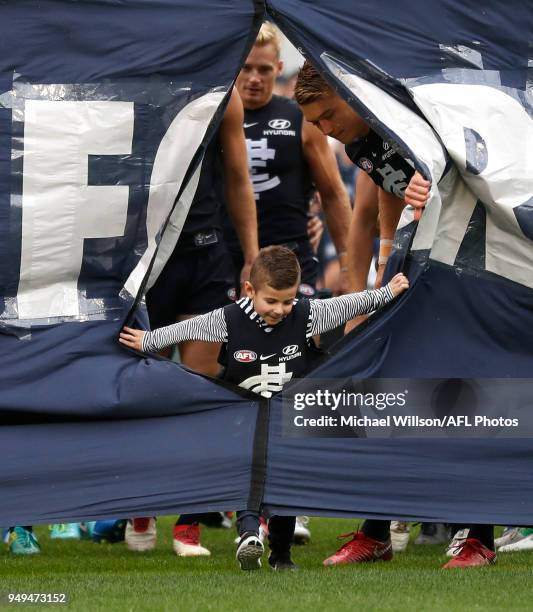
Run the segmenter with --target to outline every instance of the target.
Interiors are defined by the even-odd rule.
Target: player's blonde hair
[[[268,22],[264,22],[261,27],[256,39],[254,46],[258,46],[261,47],[270,44],[274,46],[278,58],[280,57],[281,49],[281,38],[278,30],[272,23]]]
[[[303,105],[311,103],[318,99],[333,95],[333,90],[313,65],[306,61],[300,70],[298,74],[294,92],[294,96],[296,101],[299,105]]]

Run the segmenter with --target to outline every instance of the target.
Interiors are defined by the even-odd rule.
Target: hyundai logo
[[[280,130],[284,130],[289,128],[291,124],[292,123],[288,120],[282,119],[273,119],[268,122],[269,127],[273,129]]]
[[[299,346],[297,345],[289,345],[285,347],[284,347],[282,352],[283,352],[284,355],[292,355],[296,353],[299,349]]]

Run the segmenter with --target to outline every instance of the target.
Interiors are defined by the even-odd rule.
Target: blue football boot
[[[111,543],[123,542],[125,538],[125,532],[127,520],[123,519],[121,520],[110,520],[96,521],[93,530],[92,537],[93,541],[100,543],[104,542]]]
[[[54,524],[49,527],[50,531],[50,539],[80,539],[81,536],[80,531],[80,527],[79,523],[65,523],[63,524]]]
[[[36,537],[33,532],[21,527],[15,527],[9,536],[9,549],[11,553],[15,554],[28,555],[40,553],[40,547]]]

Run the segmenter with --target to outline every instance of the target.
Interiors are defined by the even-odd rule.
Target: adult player
[[[257,222],[253,192],[248,172],[246,149],[243,130],[243,108],[237,91],[233,90],[218,132],[207,148],[204,158],[198,188],[175,249],[152,289],[147,293],[147,305],[152,327],[159,327],[223,306],[231,301],[233,284],[232,263],[221,232],[220,221],[221,199],[225,197],[227,210],[244,256],[239,272],[241,285],[248,277],[251,264],[258,252],[257,233]],[[218,348],[208,343],[195,342],[179,344],[181,363],[198,372],[213,376],[218,375],[219,367],[217,362]],[[240,291],[240,285],[237,289],[237,298]]]
[[[238,92],[233,90],[218,132],[209,145],[204,156],[198,187],[176,247],[152,289],[147,293],[147,306],[152,328],[159,328],[224,306],[232,301],[235,281],[233,263],[222,234],[220,222],[221,201],[223,197],[243,254],[239,284],[248,279],[251,265],[258,252],[256,208],[249,174],[243,127],[243,108]],[[174,528],[173,547],[178,556],[207,556],[211,552],[200,544],[200,521],[211,521],[213,516],[181,515]],[[215,376],[219,373],[218,355],[221,344],[196,341],[179,342],[180,361],[186,366],[203,374]],[[130,520],[126,529],[126,543],[131,550],[144,551],[154,548],[156,541],[156,519],[147,517]],[[236,287],[237,297],[241,290]]]
[[[403,158],[395,149],[395,145],[384,140],[333,90],[313,66],[306,61],[298,76],[295,91],[295,98],[302,110],[306,120],[320,129],[323,134],[334,138],[345,144],[347,153],[351,160],[367,173],[373,181],[390,195],[382,199],[383,205],[379,208],[381,231],[393,232],[397,226],[401,212],[406,203],[416,208],[415,219],[419,218],[429,196],[430,183],[414,170],[412,162]],[[334,565],[392,559],[389,521],[366,520],[361,531],[353,533],[353,538],[339,549],[336,553],[324,561],[324,565]],[[486,525],[473,525],[470,530],[469,537],[462,543],[457,555],[443,567],[451,568],[488,565],[495,561],[493,527]]]
[[[335,158],[325,137],[313,126],[304,122],[301,111],[292,100],[273,94],[275,82],[283,67],[280,57],[280,40],[278,32],[272,24],[264,23],[237,79],[236,85],[244,105],[244,125],[249,165],[257,208],[259,240],[260,247],[276,244],[286,246],[296,254],[302,270],[302,279],[299,294],[310,298],[314,295],[318,269],[317,261],[310,245],[307,229],[310,197],[315,189],[319,191],[328,228],[336,248],[342,270],[339,293],[345,293],[348,289],[346,258],[347,237],[350,215],[349,198],[339,173]],[[238,267],[242,261],[237,240],[228,231],[228,243]]]

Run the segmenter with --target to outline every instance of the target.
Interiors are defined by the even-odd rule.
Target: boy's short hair
[[[283,246],[274,245],[261,249],[258,255],[252,265],[250,273],[250,282],[256,290],[266,284],[276,290],[282,290],[294,287],[299,284],[301,272],[299,263],[295,254],[289,249]]]
[[[261,47],[270,44],[274,46],[278,58],[280,57],[281,49],[281,41],[280,36],[278,30],[272,23],[268,22],[264,22],[261,27],[256,39],[254,46],[257,46]]]
[[[306,60],[298,74],[294,92],[294,96],[297,103],[301,105],[312,103],[318,99],[332,95],[334,91],[316,69],[316,68]]]

